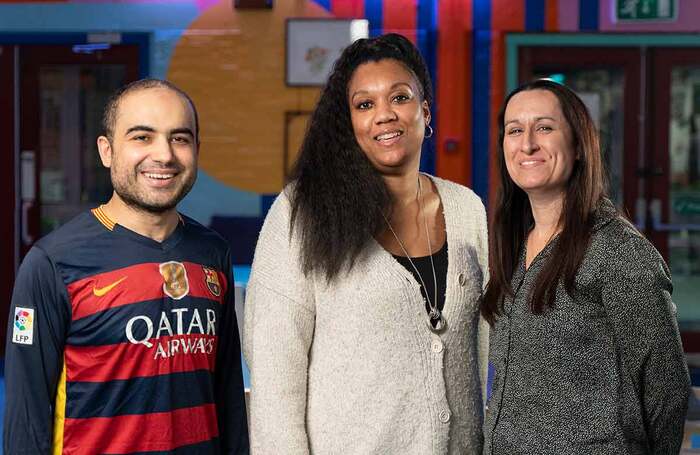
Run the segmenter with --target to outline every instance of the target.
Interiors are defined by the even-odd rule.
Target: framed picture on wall
[[[335,61],[345,47],[358,39],[368,37],[369,33],[368,21],[363,19],[346,20],[342,19],[322,19],[300,18],[298,19],[288,19],[286,25],[286,85],[291,86],[320,86],[324,85]]]

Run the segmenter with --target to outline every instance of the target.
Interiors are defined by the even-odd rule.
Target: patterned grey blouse
[[[537,275],[550,256],[556,238],[534,259],[526,271],[523,251],[512,281],[515,299],[505,299],[503,311],[491,333],[490,363],[495,367],[493,390],[488,403],[484,426],[485,441],[484,454],[495,455],[538,454],[635,455],[679,453],[690,390],[689,376],[682,349],[671,295],[672,287],[668,268],[655,248],[630,224],[618,216],[609,201],[604,201],[596,212],[596,221],[590,245],[576,278],[576,292],[570,297],[561,285],[557,288],[555,308],[536,316],[528,310],[527,300]]]

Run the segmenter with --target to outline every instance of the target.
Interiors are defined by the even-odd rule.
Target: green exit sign
[[[675,20],[677,16],[678,5],[676,0],[616,0],[616,15],[618,21],[630,22],[641,21]]]

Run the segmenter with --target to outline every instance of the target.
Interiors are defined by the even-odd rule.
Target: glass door
[[[21,48],[21,117],[20,156],[24,194],[22,198],[22,228],[21,237],[22,253],[26,252],[35,241],[80,213],[109,199],[112,190],[108,170],[101,165],[96,146],[96,139],[101,132],[102,110],[110,94],[119,87],[138,76],[138,47],[123,45],[97,49],[79,46],[25,46]]]
[[[82,211],[106,201],[112,192],[108,171],[101,166],[96,147],[96,139],[100,132],[102,110],[109,94],[123,84],[139,78],[139,45],[38,45],[0,44],[0,189],[6,197],[2,198],[3,215],[0,219],[0,268],[3,272],[0,282],[0,320],[6,320],[17,265],[35,241]],[[0,323],[0,353],[4,352],[6,325]]]
[[[577,93],[587,106],[600,132],[600,139],[609,182],[609,197],[634,221],[643,225],[644,211],[639,202],[641,196],[636,167],[643,159],[642,138],[636,133],[639,129],[641,101],[639,96],[640,84],[640,54],[637,49],[621,48],[566,48],[522,47],[519,52],[519,78],[521,83],[537,78],[549,78],[566,85]]]
[[[548,77],[563,83],[577,92],[587,105],[600,131],[602,147],[610,185],[610,195],[616,204],[654,244],[664,257],[671,269],[674,287],[673,300],[677,307],[679,324],[687,353],[700,353],[700,235],[700,50],[695,49],[588,47],[552,47],[534,46],[519,48],[519,80],[523,82],[538,77]]]
[[[15,141],[15,85],[16,77],[15,54],[16,50],[15,46],[0,46],[0,192],[3,196],[0,200],[0,209],[3,215],[0,219],[0,269],[3,273],[0,282],[0,296],[8,300],[11,293],[17,259],[18,247],[15,231],[16,218],[15,165],[16,146]],[[4,335],[0,344],[3,345]],[[0,329],[0,334],[4,333]]]
[[[649,236],[668,261],[673,277],[674,288],[673,299],[678,308],[679,322],[683,331],[686,348],[691,344],[696,348],[691,352],[700,352],[700,258],[700,49],[672,49],[656,48],[651,56],[654,86],[650,99],[650,108],[653,115],[653,121],[649,132],[651,136],[651,154],[654,173],[649,183],[650,203],[650,225]]]

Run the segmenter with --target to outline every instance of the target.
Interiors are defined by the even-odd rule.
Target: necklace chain
[[[385,215],[384,218],[389,228],[406,257],[418,276],[423,287],[428,305],[430,309],[429,316],[430,321],[429,326],[433,331],[438,332],[442,330],[445,326],[445,321],[443,316],[437,305],[437,284],[436,273],[433,258],[432,249],[428,227],[427,218],[423,209],[422,198],[422,187],[419,175],[418,182],[418,197],[419,213],[423,218],[433,278],[434,290],[432,301],[428,293],[428,289],[424,281],[422,276],[402,242]],[[434,320],[436,325],[431,324]]]

